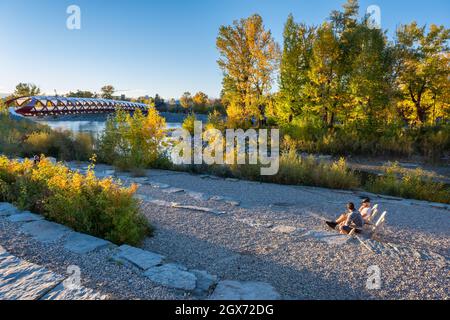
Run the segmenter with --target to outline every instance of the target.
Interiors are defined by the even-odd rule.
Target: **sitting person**
[[[359,209],[359,211],[363,218],[365,222],[371,217],[372,213],[372,209],[371,205],[370,200],[369,198],[364,198],[366,199],[363,199],[361,206]]]
[[[334,230],[338,225],[340,233],[344,234],[348,234],[353,228],[358,233],[362,231],[359,231],[363,228],[364,222],[362,216],[355,208],[354,204],[350,201],[347,205],[347,213],[342,214],[339,218],[334,221],[326,221],[326,224]]]

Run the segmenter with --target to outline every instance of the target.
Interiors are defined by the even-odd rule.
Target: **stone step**
[[[31,236],[35,239],[41,242],[47,243],[48,242],[52,242],[56,241],[60,239],[65,235],[73,231],[69,228],[59,224],[44,220],[39,221],[35,221],[27,223],[20,227],[20,231]]]
[[[171,288],[179,289],[188,291],[192,291],[196,288],[197,284],[197,278],[194,273],[190,272],[184,267],[177,264],[172,264],[167,264],[150,268],[143,274],[157,284]]]
[[[18,213],[19,211],[15,206],[9,203],[1,202],[0,203],[0,216],[7,216]]]
[[[89,235],[76,232],[70,232],[65,240],[64,247],[68,251],[79,254],[85,254],[94,251],[103,249],[115,246],[111,242],[95,237]]]
[[[245,282],[228,280],[224,280],[219,282],[213,292],[208,299],[213,300],[277,300],[282,299],[280,295],[269,283],[261,282]]]
[[[8,221],[13,222],[26,222],[39,221],[44,219],[44,217],[40,215],[34,214],[30,212],[22,212],[20,213],[14,214],[9,216],[7,219]]]
[[[45,268],[16,257],[5,250],[0,245],[0,300],[95,300],[106,299],[106,296],[87,288],[80,286],[74,286],[70,280]]]
[[[173,207],[181,209],[186,209],[196,211],[198,211],[210,213],[217,215],[221,215],[227,213],[224,211],[222,211],[210,208],[197,206],[189,205],[174,205]]]
[[[162,263],[165,258],[164,256],[148,251],[127,245],[123,245],[118,248],[118,252],[113,258],[114,260],[122,262],[125,261],[130,263],[138,267],[143,270],[146,270],[152,267],[158,266]]]
[[[40,266],[27,262],[7,253],[3,253],[0,259],[0,300],[34,300],[38,299],[48,292],[60,283],[64,278],[51,272]]]

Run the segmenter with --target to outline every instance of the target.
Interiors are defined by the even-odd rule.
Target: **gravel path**
[[[147,173],[152,183],[143,183],[138,191],[141,197],[211,209],[215,212],[169,207],[146,201],[142,203],[143,212],[156,228],[154,236],[144,241],[142,248],[164,255],[172,261],[182,264],[191,269],[201,269],[218,276],[220,280],[262,281],[270,283],[286,299],[449,299],[450,222],[448,209],[436,208],[418,201],[375,199],[382,211],[388,210],[387,225],[380,237],[381,243],[373,242],[382,249],[377,252],[368,251],[355,238],[339,245],[332,245],[307,234],[308,230],[328,232],[321,220],[334,217],[341,212],[348,201],[359,202],[359,195],[351,192],[305,187],[298,187],[210,178],[170,171],[152,170]],[[43,245],[18,232],[17,224],[13,224],[0,217],[0,244],[11,253],[63,275],[71,263],[81,267],[82,285],[117,299],[173,299],[192,298],[184,292],[157,286],[139,272],[112,261],[109,249],[81,256],[65,251],[60,240],[54,244]],[[376,264],[381,270],[381,290],[366,290],[367,268]],[[96,171],[110,170],[108,166],[97,166]],[[198,193],[177,192],[173,187]],[[144,182],[143,179],[130,178],[129,181]],[[205,200],[212,196],[223,196],[215,200]],[[165,188],[164,184],[170,185],[171,189]]]
[[[114,261],[111,257],[113,254],[112,250],[108,249],[81,255],[69,252],[63,248],[64,238],[54,243],[44,244],[35,240],[19,232],[19,224],[8,222],[5,217],[0,217],[0,243],[7,251],[16,256],[30,262],[47,268],[55,273],[67,276],[71,275],[67,268],[72,265],[78,266],[81,271],[81,284],[98,292],[110,299],[189,299],[184,292],[169,289],[153,284],[150,280],[143,276],[139,270],[124,266]]]
[[[355,240],[339,246],[333,246],[304,235],[306,230],[328,231],[323,225],[322,219],[335,217],[349,201],[359,202],[361,197],[349,192],[317,188],[284,186],[243,181],[232,181],[203,178],[189,174],[152,170],[149,174],[151,180],[171,186],[213,195],[225,196],[242,202],[238,207],[211,200],[207,201],[196,200],[184,193],[166,194],[160,189],[144,184],[138,192],[162,200],[213,208],[227,213],[219,216],[208,213],[175,208],[159,207],[151,203],[144,204],[144,213],[156,227],[155,237],[145,240],[144,248],[162,253],[190,267],[201,268],[224,279],[253,280],[270,282],[286,299],[449,299],[449,285],[450,211],[418,202],[375,199],[381,209],[388,211],[387,226],[381,237],[382,243],[390,243],[399,248],[402,254],[384,250],[380,253],[369,252]],[[376,264],[381,270],[382,286],[380,290],[366,290],[367,268]],[[272,231],[278,226],[277,230],[294,231],[287,233]]]

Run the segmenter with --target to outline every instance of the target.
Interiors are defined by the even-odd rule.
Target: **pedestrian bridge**
[[[78,98],[54,96],[30,96],[12,99],[6,103],[13,108],[16,113],[25,116],[36,116],[55,115],[76,114],[99,113],[112,113],[119,109],[130,112],[132,112],[139,109],[145,113],[148,109],[148,104],[126,101],[121,101],[109,99],[93,98]]]

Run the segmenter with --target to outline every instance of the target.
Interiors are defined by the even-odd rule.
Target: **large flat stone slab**
[[[163,200],[156,199],[154,200],[147,201],[150,203],[158,206],[169,207],[174,207],[178,205],[176,202],[170,202]]]
[[[17,208],[11,204],[10,203],[0,202],[0,216],[7,216],[18,213],[19,212]]]
[[[213,196],[209,199],[211,200],[224,202],[233,206],[238,206],[240,205],[240,201],[235,200],[230,197],[224,196],[217,195]]]
[[[197,280],[196,287],[194,291],[194,294],[199,295],[206,295],[216,284],[218,280],[218,278],[216,275],[212,275],[207,272],[203,270],[190,270],[191,274],[192,273],[196,276]]]
[[[53,289],[42,297],[40,300],[103,300],[107,297],[91,289],[82,286],[74,288],[65,285],[65,281],[63,281]]]
[[[162,189],[166,189],[170,187],[170,185],[163,183],[161,183],[153,181],[149,181],[149,184],[154,188]]]
[[[143,274],[147,277],[152,281],[160,285],[172,288],[190,291],[194,290],[196,288],[197,278],[193,273],[189,272],[183,267],[176,264],[166,264],[164,265],[150,268]]]
[[[196,211],[198,211],[210,213],[217,215],[221,215],[227,213],[224,211],[222,211],[210,208],[197,206],[189,205],[174,205],[175,208],[186,209]]]
[[[279,300],[280,296],[278,292],[269,284],[264,282],[243,282],[237,281],[225,280],[219,282],[216,287],[214,291],[208,299],[215,300]]]
[[[196,200],[202,201],[206,201],[210,199],[210,195],[209,197],[207,194],[200,192],[185,190],[187,191],[185,191],[188,196]]]
[[[304,234],[304,236],[313,238],[319,241],[324,242],[330,245],[341,245],[347,242],[347,241],[352,238],[347,235],[340,234],[336,232],[330,232],[322,231],[310,230]]]
[[[184,191],[184,189],[172,187],[168,187],[170,188],[166,188],[162,189],[162,192],[170,194],[180,193]]]
[[[65,235],[72,231],[69,228],[59,224],[44,220],[36,221],[27,223],[23,225],[20,229],[22,232],[27,234],[31,236],[35,239],[42,242],[51,242],[56,241],[60,239]]]
[[[114,257],[115,260],[122,261],[124,260],[131,263],[136,266],[144,270],[154,267],[161,264],[165,257],[161,255],[151,252],[137,248],[127,245],[123,245],[119,247],[119,251]]]
[[[102,249],[112,245],[112,243],[108,241],[99,238],[84,234],[76,232],[70,233],[65,241],[64,247],[65,249],[78,254],[85,254],[89,252]]]
[[[28,222],[44,220],[44,217],[40,215],[35,214],[28,212],[24,212],[20,213],[11,215],[7,218],[8,221],[13,222]]]
[[[38,299],[61,282],[64,278],[40,266],[28,262],[6,253],[0,259],[0,300],[33,300]]]

